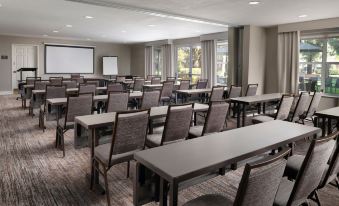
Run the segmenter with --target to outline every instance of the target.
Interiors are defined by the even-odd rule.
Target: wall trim
[[[12,95],[13,93],[13,91],[0,91],[0,95]]]

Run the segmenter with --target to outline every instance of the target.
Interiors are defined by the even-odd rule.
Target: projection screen
[[[79,73],[83,74],[88,73],[94,73],[94,48],[92,47],[73,46],[63,45],[51,45],[45,44],[45,74],[62,74]]]

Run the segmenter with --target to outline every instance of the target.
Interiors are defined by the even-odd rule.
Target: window
[[[228,69],[227,71],[228,59],[228,45],[227,41],[218,41],[216,45],[216,83],[226,85],[227,83],[227,75]]]
[[[176,53],[177,55],[177,74],[179,79],[187,79],[191,80],[191,82],[195,83],[200,79],[202,70],[201,67],[201,46],[184,46],[180,47],[177,47]]]
[[[339,37],[333,37],[331,38],[322,38],[302,39],[300,44],[299,75],[299,90],[304,91],[323,91],[326,93],[335,94],[339,94]]]
[[[160,47],[153,47],[153,69],[152,74],[154,75],[161,76],[162,74],[163,67],[163,63],[162,48]]]

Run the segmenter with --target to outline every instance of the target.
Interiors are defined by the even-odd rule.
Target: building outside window
[[[160,47],[153,47],[153,69],[152,74],[155,75],[160,76],[162,75],[163,67],[163,59],[162,48]]]
[[[227,83],[227,76],[228,68],[227,70],[228,62],[228,45],[227,41],[218,41],[216,44],[216,81],[214,81],[218,84],[226,85]]]
[[[176,48],[177,75],[179,79],[186,79],[191,80],[192,83],[196,83],[201,77],[202,70],[201,65],[201,47],[200,45],[197,45],[193,46],[181,46]]]

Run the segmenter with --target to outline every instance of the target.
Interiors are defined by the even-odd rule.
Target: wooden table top
[[[135,154],[134,158],[142,164],[170,182],[174,180],[183,181],[198,176],[239,161],[285,145],[297,141],[297,140],[317,134],[322,130],[318,128],[278,120],[268,122],[249,126],[241,128],[213,134],[197,138],[142,151]]]
[[[267,102],[276,100],[280,100],[283,94],[281,93],[273,93],[271,94],[267,94],[251,96],[245,96],[243,97],[231,98],[232,103],[233,102],[238,102],[248,104],[252,104],[256,103]]]

